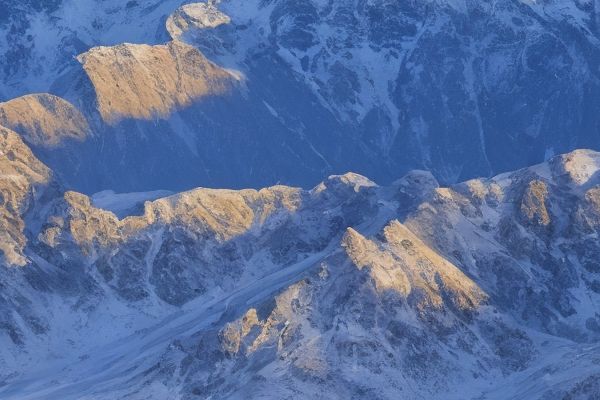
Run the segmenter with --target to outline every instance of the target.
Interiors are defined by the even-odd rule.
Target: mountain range
[[[53,0],[47,1],[0,2],[2,13],[0,51],[5,61],[0,76],[0,100],[4,98],[2,124],[22,134],[36,152],[71,188],[90,194],[109,189],[119,192],[159,190],[184,190],[196,187],[258,188],[279,183],[311,188],[325,176],[354,171],[386,184],[412,169],[429,169],[439,181],[448,184],[480,176],[490,176],[541,162],[557,154],[580,148],[599,149],[600,47],[596,1],[462,0],[377,1],[355,0],[228,0],[180,5],[180,1]],[[44,144],[34,140],[10,115],[25,104],[44,109],[67,136]],[[62,127],[61,111],[76,114],[79,125]]]
[[[17,133],[2,127],[0,242],[3,256],[0,279],[1,399],[363,398],[494,399],[595,398],[598,394],[600,318],[597,305],[600,300],[600,241],[600,153],[579,150],[538,165],[487,179],[476,179],[444,187],[429,172],[414,171],[384,187],[356,174],[331,176],[309,191],[280,185],[258,190],[196,189],[176,194],[120,195],[106,193],[96,198],[106,209],[94,206],[94,198],[65,189],[50,169],[38,161]]]
[[[600,398],[600,167],[599,4],[593,0],[408,0],[229,0],[189,3],[173,0],[25,0],[0,2],[0,399],[173,400],[218,399],[372,399],[568,400]]]

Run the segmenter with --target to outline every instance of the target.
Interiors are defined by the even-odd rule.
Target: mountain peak
[[[356,192],[358,192],[362,189],[376,187],[377,185],[366,177],[352,172],[349,172],[342,175],[332,175],[318,185],[313,190],[313,192],[318,193],[328,189],[334,192],[349,190]]]
[[[123,44],[111,47],[96,47],[82,54],[78,58],[94,87],[100,113],[105,121],[112,124],[128,118],[151,120],[157,118],[166,118],[176,109],[188,106],[200,98],[226,94],[235,80],[233,76],[207,59],[195,48],[179,41],[173,41],[163,45],[155,45]]]
[[[567,175],[574,184],[580,186],[587,186],[597,184],[600,180],[600,174],[597,173],[600,171],[600,153],[592,150],[580,149],[557,157],[557,162],[558,173]]]
[[[49,94],[33,94],[16,98],[4,103],[0,103],[0,124],[17,132],[30,144],[48,148],[65,145],[64,141],[70,140],[81,141],[85,140],[90,133],[90,129],[86,119],[78,109],[68,102],[56,96]]]
[[[187,32],[192,29],[198,30],[207,29],[212,29],[224,24],[230,23],[230,18],[224,14],[211,2],[206,3],[192,3],[186,4],[177,9],[174,13],[169,16],[166,22],[166,28],[172,39],[178,39]]]

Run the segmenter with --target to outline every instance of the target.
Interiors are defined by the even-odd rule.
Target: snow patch
[[[137,213],[143,213],[143,203],[172,195],[173,192],[162,190],[143,192],[121,193],[116,193],[110,189],[93,194],[91,197],[92,204],[96,207],[113,212],[116,215],[120,218]]]

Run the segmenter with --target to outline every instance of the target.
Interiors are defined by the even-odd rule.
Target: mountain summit
[[[600,220],[600,153],[581,150],[552,158],[548,162],[492,178],[441,186],[427,173],[418,170],[384,187],[356,174],[333,175],[309,191],[280,185],[259,190],[196,189],[145,202],[140,209],[120,207],[119,202],[158,197],[160,193],[130,196],[105,194],[95,201],[120,209],[120,215],[94,205],[94,199],[65,189],[58,178],[35,157],[17,134],[3,127],[0,161],[2,204],[0,210],[1,263],[0,396],[4,399],[91,399],[304,398],[428,398],[435,399],[597,397],[598,360],[600,281],[598,265]]]
[[[188,3],[181,0],[0,0],[0,400],[390,399],[531,400],[600,399],[600,152],[600,37],[598,0],[212,0]]]
[[[225,187],[260,187],[280,183],[312,187],[325,176],[352,170],[386,184],[412,169],[427,169],[446,185],[478,176],[489,176],[541,162],[556,154],[580,148],[600,149],[598,115],[600,44],[597,3],[590,1],[397,1],[313,0],[291,1],[228,0],[183,4],[179,1],[59,1],[25,2],[17,8],[12,2],[0,1],[0,10],[6,10],[0,23],[0,50],[6,65],[0,73],[0,99],[13,102],[23,94],[49,92],[65,99],[83,115],[89,128],[83,142],[68,143],[68,158],[86,173],[78,174],[52,149],[37,152],[41,159],[62,176],[69,187],[89,194],[107,189],[124,192],[163,189],[182,190],[200,186]]]

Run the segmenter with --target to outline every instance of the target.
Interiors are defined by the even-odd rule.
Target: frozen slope
[[[3,183],[2,191],[26,206],[2,205],[0,233],[17,239],[0,265],[1,350],[0,397],[8,399],[69,399],[324,398],[420,398],[443,399],[593,398],[599,394],[595,381],[597,366],[599,279],[597,234],[600,226],[600,154],[585,149],[552,158],[546,163],[491,178],[440,187],[430,173],[415,171],[387,186],[379,186],[358,174],[333,175],[309,191],[282,186],[242,191],[197,189],[146,202],[143,212],[117,218],[112,212],[96,208],[86,195],[65,191],[14,132],[6,131],[13,155],[3,154],[0,164],[4,176],[15,175]],[[18,166],[23,158],[36,168],[30,171]]]
[[[415,167],[432,171],[441,182],[452,183],[478,176],[489,176],[523,167],[576,148],[600,149],[598,130],[599,64],[598,8],[594,1],[418,1],[405,3],[383,0],[226,1],[182,4],[178,1],[67,1],[29,2],[18,8],[8,2],[0,3],[9,16],[0,21],[0,51],[6,61],[1,75],[0,94],[5,101],[34,92],[50,92],[67,100],[83,113],[92,131],[85,141],[69,144],[67,163],[56,150],[35,149],[36,154],[59,174],[69,187],[89,194],[108,189],[125,192],[165,189],[177,191],[198,187],[262,187],[280,183],[310,188],[326,176],[352,170],[386,184]]]

